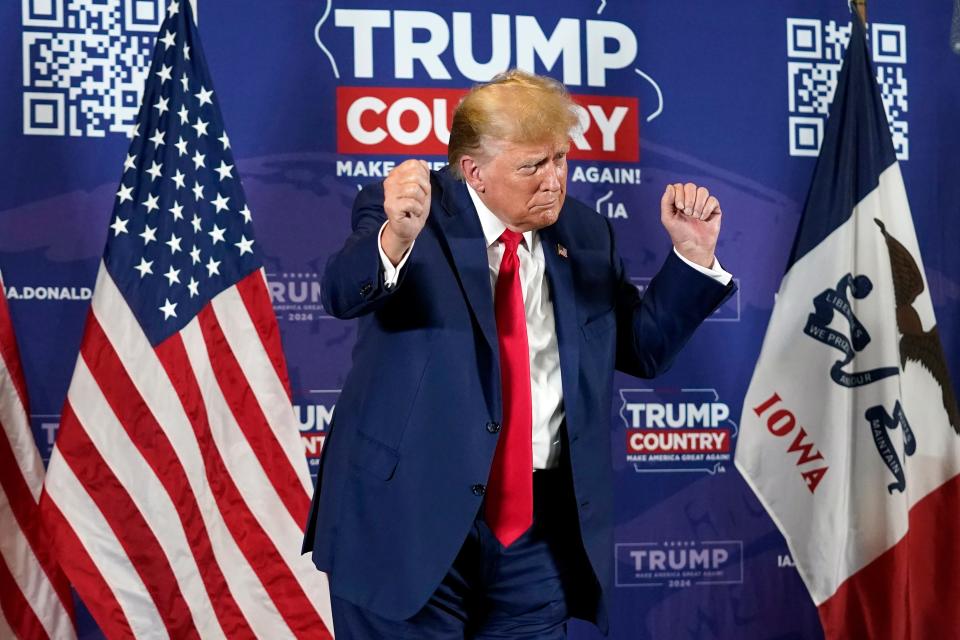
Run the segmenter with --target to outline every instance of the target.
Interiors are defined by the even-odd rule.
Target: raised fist
[[[384,251],[393,263],[397,264],[421,231],[428,217],[431,203],[431,191],[429,165],[423,160],[410,159],[396,166],[388,175],[384,182],[384,208],[388,221],[381,237],[381,241]]]
[[[667,184],[661,200],[661,220],[678,252],[690,261],[707,268],[712,268],[715,258],[714,252],[716,247],[722,213],[717,198],[711,195],[707,189],[691,183],[681,184]]]

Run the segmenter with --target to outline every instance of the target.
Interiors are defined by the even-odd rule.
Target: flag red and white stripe
[[[0,441],[0,595],[0,638],[40,639],[45,638],[75,638],[73,605],[69,585],[53,557],[53,552],[42,528],[38,504],[44,477],[44,468],[29,425],[26,388],[8,307],[0,277],[0,421],[3,431]]]
[[[262,271],[256,271],[216,296],[189,324],[156,347],[151,345],[106,268],[102,265],[49,469],[41,506],[68,574],[108,637],[325,638],[331,625],[327,580],[299,550],[312,489],[288,391],[278,331]]]

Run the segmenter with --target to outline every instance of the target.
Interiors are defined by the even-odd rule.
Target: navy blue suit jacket
[[[352,214],[352,235],[328,263],[322,280],[325,309],[337,318],[360,318],[352,366],[343,386],[325,446],[303,548],[329,576],[333,594],[391,619],[404,619],[418,612],[442,580],[466,538],[482,500],[472,488],[486,483],[498,436],[485,426],[502,418],[497,336],[486,246],[479,220],[465,186],[445,169],[431,174],[432,200],[429,217],[395,286],[385,287],[377,237],[385,218],[382,183],[365,187],[357,197]],[[609,594],[613,572],[610,406],[614,369],[649,379],[665,369],[696,328],[732,291],[684,264],[672,252],[642,297],[624,271],[609,221],[581,203],[567,197],[557,223],[540,231],[555,313],[566,424],[565,432],[584,547],[602,590]],[[593,621],[606,628],[605,606],[598,605]]]

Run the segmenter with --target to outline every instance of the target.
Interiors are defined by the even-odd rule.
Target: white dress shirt
[[[519,273],[526,317],[531,378],[533,469],[553,468],[559,463],[560,445],[559,430],[564,418],[561,373],[553,307],[542,245],[536,231],[523,232],[524,242],[518,246]],[[477,193],[467,184],[468,191],[477,211],[486,243],[492,296],[494,292],[504,247],[499,238],[507,227],[481,200]],[[380,256],[385,272],[385,284],[396,284],[400,272],[411,252],[412,246],[395,267],[389,259],[380,244]],[[677,252],[678,257],[693,268],[725,285],[733,278],[715,261],[713,269],[708,269],[687,260]],[[380,230],[381,235],[387,223]]]

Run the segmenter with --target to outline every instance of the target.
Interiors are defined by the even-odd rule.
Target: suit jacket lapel
[[[554,311],[561,368],[561,373],[564,403],[564,411],[567,417],[568,431],[575,422],[569,419],[576,410],[575,402],[578,392],[579,368],[579,327],[577,319],[577,304],[569,253],[573,243],[564,235],[563,215],[562,212],[557,223],[538,232],[543,248]]]
[[[497,353],[497,333],[485,240],[478,216],[464,184],[454,179],[445,171],[437,175],[443,189],[441,202],[444,210],[436,213],[460,280],[461,285],[479,326],[494,353]]]
[[[494,355],[494,364],[498,366],[498,342],[486,246],[478,216],[464,184],[456,180],[445,170],[436,175],[442,187],[442,211],[435,212],[460,280],[461,285],[479,326]],[[557,245],[569,248],[573,243],[564,235],[563,214],[557,223],[538,232],[542,243],[555,315],[565,412],[568,417],[573,416],[578,391],[579,365],[579,331],[575,290],[569,257],[562,256]]]

